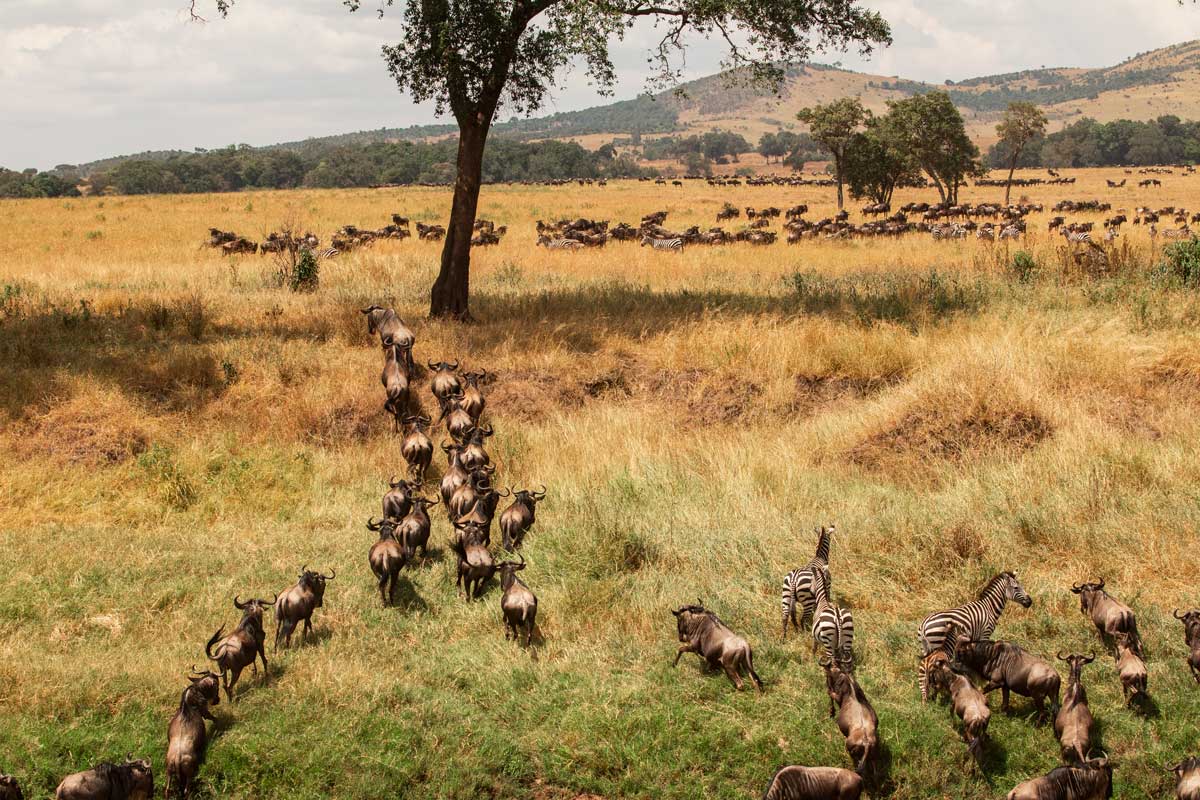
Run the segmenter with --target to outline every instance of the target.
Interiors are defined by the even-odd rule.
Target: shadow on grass
[[[392,608],[407,611],[429,612],[430,607],[423,597],[416,591],[416,586],[406,577],[401,575],[397,577],[396,590],[393,596]]]

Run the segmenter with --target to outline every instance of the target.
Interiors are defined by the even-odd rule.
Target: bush
[[[289,288],[293,291],[304,291],[308,292],[315,291],[319,282],[319,263],[311,249],[302,248],[290,275]]]
[[[1010,271],[1017,280],[1022,283],[1028,283],[1032,281],[1038,270],[1038,265],[1034,257],[1024,250],[1020,250],[1013,255],[1010,264]]]
[[[1194,237],[1188,240],[1175,242],[1165,247],[1163,251],[1163,260],[1159,266],[1159,272],[1164,276],[1174,280],[1189,288],[1200,288],[1200,239]]]

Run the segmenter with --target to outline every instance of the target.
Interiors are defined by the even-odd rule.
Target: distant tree
[[[935,185],[943,202],[957,203],[959,188],[969,176],[980,175],[979,151],[966,133],[964,120],[947,93],[939,90],[922,95],[917,95],[898,101],[889,101],[890,114],[896,120],[897,130],[907,151]]]
[[[797,119],[809,125],[812,138],[822,145],[832,156],[835,179],[837,183],[837,199],[839,211],[844,206],[843,188],[846,151],[858,130],[864,125],[871,115],[857,98],[844,98],[828,104],[804,108],[798,112]]]
[[[865,131],[854,135],[847,150],[845,167],[846,179],[852,198],[868,197],[875,203],[890,203],[895,189],[901,182],[915,180],[920,174],[920,168],[907,149],[902,130],[894,117],[889,114],[869,121]]]
[[[501,105],[522,115],[540,108],[559,75],[580,60],[601,91],[610,91],[617,77],[609,52],[609,39],[621,37],[637,18],[648,17],[664,24],[665,33],[649,54],[657,84],[674,84],[679,75],[674,56],[683,51],[690,34],[720,38],[728,47],[728,61],[736,78],[777,87],[788,65],[806,61],[814,48],[859,46],[864,52],[890,40],[890,29],[878,13],[860,7],[857,0],[660,0],[416,0],[379,0],[379,14],[397,8],[402,28],[398,43],[382,48],[387,67],[398,86],[419,102],[432,101],[437,112],[452,112],[459,130],[453,200],[439,273],[431,291],[430,316],[470,320],[469,299],[470,244],[481,185],[484,148],[493,121]],[[214,0],[220,14],[228,13],[233,0]],[[343,0],[352,12],[360,8],[363,0]]]
[[[1022,152],[1031,141],[1044,135],[1047,123],[1046,117],[1040,108],[1030,102],[1011,102],[1008,107],[1001,122],[995,128],[1001,142],[1005,143],[1010,157],[1004,203],[1009,204],[1013,176]]]

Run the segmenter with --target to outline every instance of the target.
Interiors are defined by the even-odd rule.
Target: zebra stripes
[[[641,239],[641,246],[650,246],[655,250],[681,251],[683,248],[683,240],[680,238],[667,238],[663,239],[644,236]]]
[[[782,616],[782,638],[786,639],[789,621],[799,630],[805,621],[812,616],[816,608],[816,600],[813,590],[813,575],[815,570],[820,570],[826,573],[826,587],[831,585],[828,575],[828,562],[832,535],[835,533],[835,526],[817,528],[818,540],[815,556],[803,566],[790,572],[784,577],[781,596]],[[796,604],[800,604],[802,610],[799,622],[796,617]]]
[[[583,243],[573,239],[561,238],[557,239],[548,239],[543,245],[550,250],[577,250],[583,247]]]
[[[1091,233],[1088,231],[1072,231],[1067,229],[1063,229],[1062,234],[1068,243],[1074,244],[1087,243],[1091,243]]]
[[[854,624],[851,612],[836,605],[831,602],[827,580],[828,572],[816,568],[813,572],[813,592],[816,597],[816,607],[812,629],[813,645],[814,654],[819,645],[823,650],[825,660],[835,663],[845,671],[853,671],[853,647]]]
[[[1032,605],[1032,601],[1013,572],[1002,572],[993,577],[981,591],[978,599],[955,608],[930,614],[921,623],[917,637],[922,647],[922,659],[919,669],[919,684],[923,703],[928,700],[928,679],[925,657],[940,648],[952,656],[958,640],[964,638],[969,640],[990,638],[1008,601],[1012,600],[1027,608]],[[952,642],[947,635],[952,626],[957,626],[956,636]]]

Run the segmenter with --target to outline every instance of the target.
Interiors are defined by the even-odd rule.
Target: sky
[[[431,106],[415,104],[398,92],[382,61],[379,47],[401,35],[396,15],[380,19],[369,9],[350,15],[339,0],[239,0],[228,20],[190,21],[185,0],[0,0],[0,166],[45,168],[145,150],[211,148],[236,143],[260,145],[324,135],[438,121]],[[812,60],[880,74],[934,82],[1048,66],[1106,67],[1137,53],[1200,37],[1200,7],[1159,0],[863,0],[863,5],[879,10],[892,26],[894,44],[865,60],[855,53],[820,53]],[[644,88],[646,48],[657,39],[649,24],[637,27],[611,50],[619,79],[612,100],[632,97]],[[567,76],[544,109],[547,114],[607,103],[586,80]],[[694,38],[686,51],[685,78],[701,77],[719,70],[723,50],[718,43]],[[203,10],[212,11],[212,0],[197,0]]]

